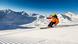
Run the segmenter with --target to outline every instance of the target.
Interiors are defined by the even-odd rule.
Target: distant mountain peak
[[[9,13],[14,12],[14,11],[10,9],[1,10],[3,11],[3,12],[8,14]]]
[[[68,12],[66,13],[65,14],[65,15],[70,16],[75,16],[76,14],[72,12]]]

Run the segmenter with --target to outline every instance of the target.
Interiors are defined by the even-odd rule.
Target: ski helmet
[[[55,16],[57,14],[55,13],[53,14],[49,15],[51,16]]]

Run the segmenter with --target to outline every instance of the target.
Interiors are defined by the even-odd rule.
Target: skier
[[[50,20],[50,22],[48,26],[49,28],[52,27],[54,26],[52,25],[56,26],[59,22],[59,18],[58,20],[57,14],[52,14],[54,15],[50,15],[50,16],[46,18]]]

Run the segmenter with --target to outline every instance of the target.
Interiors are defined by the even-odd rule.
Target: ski
[[[49,29],[49,27],[40,27],[40,29]],[[50,26],[50,28],[51,28],[51,27]]]

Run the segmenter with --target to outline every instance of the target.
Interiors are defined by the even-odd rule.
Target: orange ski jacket
[[[51,16],[51,17],[46,18],[50,20],[50,22],[55,22],[55,26],[56,25],[59,23],[59,19]]]

